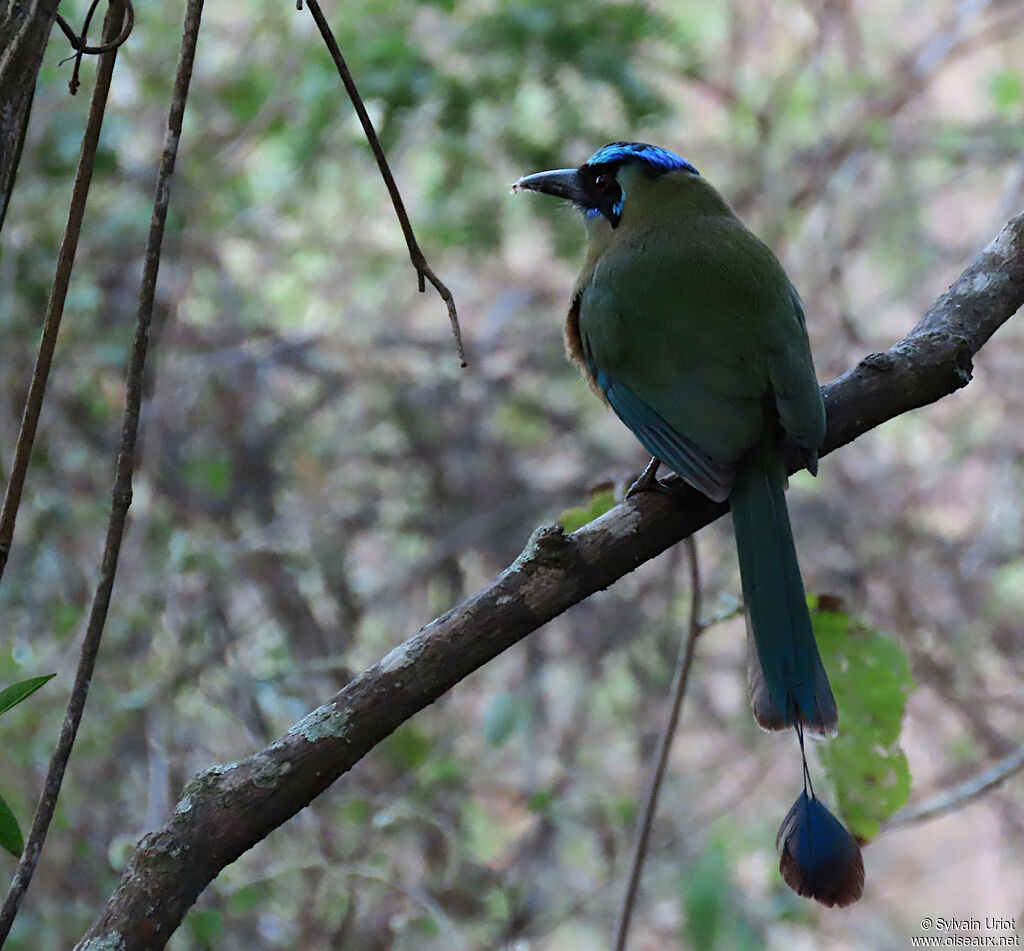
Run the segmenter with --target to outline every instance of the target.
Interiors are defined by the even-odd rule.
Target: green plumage
[[[858,901],[864,886],[864,865],[856,841],[813,793],[800,728],[831,734],[837,727],[836,707],[814,638],[785,501],[787,449],[794,448],[813,473],[826,424],[799,298],[772,252],[748,230],[691,164],[668,150],[644,143],[617,141],[604,146],[579,168],[544,171],[523,177],[512,186],[568,199],[586,215],[590,241],[586,261],[577,282],[565,329],[567,351],[596,390],[653,456],[711,499],[730,500],[748,622],[750,692],[755,718],[766,729],[798,728],[805,787],[779,828],[780,870],[791,888],[830,907]]]
[[[749,648],[748,675],[752,704],[757,721],[767,729],[782,729],[798,718],[817,732],[833,732],[838,724],[835,704],[815,640],[784,497],[786,474],[781,449],[781,438],[774,425],[768,424],[763,437],[739,463],[730,501],[748,623]]]
[[[592,383],[650,452],[711,499],[731,499],[748,616],[756,649],[751,658],[751,689],[756,718],[765,728],[781,728],[801,719],[819,733],[835,730],[835,707],[813,637],[784,498],[783,438],[792,439],[812,468],[825,431],[825,418],[798,296],[772,252],[741,223],[717,192],[702,177],[682,168],[653,176],[643,167],[624,165],[617,172],[626,200],[617,228],[600,215],[588,218],[589,252],[576,287],[567,333],[569,351]]]

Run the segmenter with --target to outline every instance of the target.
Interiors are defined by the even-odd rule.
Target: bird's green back
[[[744,226],[705,179],[681,169],[652,178],[639,169],[623,167],[618,175],[627,199],[617,228],[601,217],[589,220],[590,242],[586,263],[577,283],[575,311],[585,371],[593,377],[593,367],[631,391],[676,432],[705,452],[724,472],[723,495],[731,486],[730,469],[757,442],[765,423],[765,400],[773,401],[782,426],[801,446],[814,450],[823,438],[825,420],[798,296],[772,252]]]

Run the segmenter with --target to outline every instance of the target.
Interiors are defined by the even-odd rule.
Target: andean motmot
[[[730,502],[749,632],[748,675],[754,718],[766,730],[796,727],[803,748],[803,730],[826,736],[837,729],[837,709],[814,636],[784,496],[787,448],[814,474],[826,426],[824,406],[814,370],[800,298],[774,254],[743,223],[694,166],[671,151],[642,143],[617,142],[604,146],[579,168],[540,172],[520,178],[512,188],[537,191],[568,200],[584,213],[589,241],[584,265],[575,285],[565,327],[566,351],[595,391],[655,458],[635,489],[655,488],[659,462],[711,499]],[[860,850],[844,826],[815,798],[804,759],[804,790],[779,829],[784,879],[798,892],[830,905],[847,905],[861,897],[864,874]]]

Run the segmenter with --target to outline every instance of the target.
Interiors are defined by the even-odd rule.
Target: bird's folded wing
[[[723,501],[729,496],[735,477],[735,466],[720,464],[690,440],[679,433],[629,387],[599,371],[595,375],[596,382],[614,411],[648,451],[700,492],[716,501]]]

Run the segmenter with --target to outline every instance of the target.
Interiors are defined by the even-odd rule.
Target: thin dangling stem
[[[808,766],[804,741],[803,725],[797,720],[795,727],[801,754],[804,789],[805,793],[809,793],[811,798],[816,798],[811,779]]]
[[[657,747],[637,825],[628,881],[617,919],[612,947],[614,951],[625,951],[633,910],[635,905],[655,812],[694,658],[697,640],[704,628],[701,619],[701,590],[700,571],[695,540],[690,536],[684,540],[690,565],[691,597],[688,630],[680,642],[670,695],[669,710]],[[650,468],[655,467],[656,460],[652,460]]]

